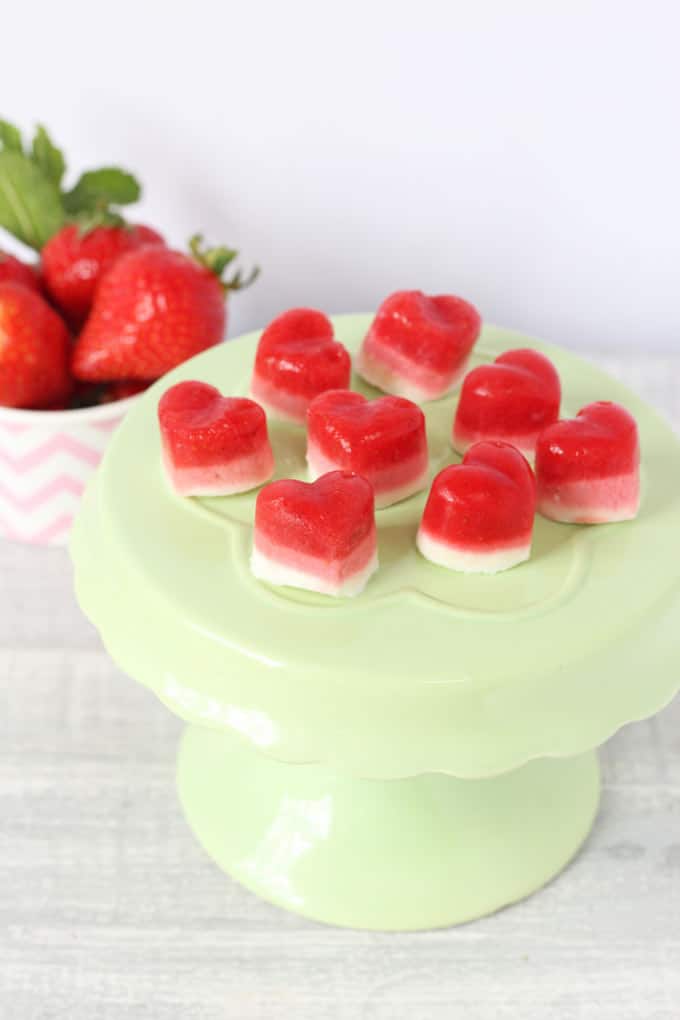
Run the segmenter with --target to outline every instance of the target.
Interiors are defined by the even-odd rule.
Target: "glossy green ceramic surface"
[[[192,725],[185,730],[179,757],[178,782],[180,799],[193,832],[216,863],[246,886],[277,905],[321,921],[350,927],[394,930],[434,928],[465,922],[513,903],[545,884],[566,865],[588,834],[597,809],[600,779],[595,752],[568,759],[542,759],[490,780],[460,780],[438,773],[394,781],[356,780],[320,766],[278,763],[256,752],[231,735]]]
[[[496,576],[454,574],[421,558],[413,543],[426,492],[378,513],[380,570],[360,597],[346,601],[259,583],[248,568],[255,494],[200,500],[179,499],[169,489],[162,474],[155,405],[171,383],[191,377],[212,383],[228,394],[246,394],[258,333],[210,350],[164,378],[139,402],[115,436],[82,508],[71,542],[78,595],[117,663],[190,723],[178,774],[185,814],[216,861],[268,898],[323,920],[368,927],[417,928],[466,920],[525,895],[561,868],[586,834],[594,811],[597,783],[592,750],[624,723],[652,714],[669,701],[680,683],[680,563],[674,552],[680,527],[680,447],[667,426],[634,395],[596,368],[562,350],[502,329],[486,327],[472,361],[480,364],[515,346],[533,346],[551,356],[562,376],[565,416],[598,398],[618,400],[636,415],[641,431],[643,498],[637,521],[585,528],[537,519],[532,560]],[[282,824],[282,846],[293,830],[278,821],[291,804],[317,803],[331,797],[329,833],[280,876],[295,892],[273,889],[271,843]],[[448,446],[456,396],[425,405],[432,473],[459,459]],[[303,428],[269,423],[279,476],[305,477]],[[394,846],[400,832],[405,851],[376,887],[385,892],[367,903],[360,857]],[[367,327],[368,315],[335,318],[337,336],[354,352]],[[512,850],[506,876],[496,855],[500,845],[522,846]],[[292,842],[305,841],[305,808],[293,808],[302,825]],[[403,910],[385,901],[404,887]],[[251,863],[268,839],[261,872]],[[535,791],[553,783],[553,798]],[[323,893],[324,880],[343,894]],[[494,776],[532,764],[501,780]]]

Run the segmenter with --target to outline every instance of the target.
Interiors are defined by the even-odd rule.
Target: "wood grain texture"
[[[603,751],[604,795],[599,820],[584,850],[565,875],[535,897],[483,921],[448,931],[410,935],[355,933],[322,927],[276,910],[221,875],[195,843],[180,814],[174,790],[174,761],[181,724],[151,696],[116,670],[74,604],[67,555],[61,550],[0,545],[0,1017],[9,1020],[270,1020],[444,1020],[680,1020],[680,699],[650,721],[631,726],[617,734]],[[680,358],[603,359],[604,364],[680,423]]]

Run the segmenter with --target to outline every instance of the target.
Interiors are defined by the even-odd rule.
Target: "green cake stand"
[[[489,362],[505,349],[530,345],[552,357],[563,379],[565,416],[600,398],[622,402],[637,418],[641,431],[643,499],[638,520],[589,528],[537,520],[531,561],[497,576],[455,574],[421,559],[413,544],[426,493],[378,512],[380,569],[360,597],[346,601],[260,583],[248,571],[255,494],[196,500],[178,498],[162,477],[156,407],[162,391],[181,379],[203,379],[229,394],[246,394],[258,333],[201,354],[156,384],[120,427],[86,496],[71,540],[78,597],[118,666],[149,688],[187,723],[178,761],[179,795],[188,823],[209,855],[233,877],[272,903],[323,922],[360,928],[410,930],[452,925],[485,915],[532,893],[561,871],[583,843],[598,811],[599,779],[596,749],[624,724],[653,714],[669,701],[680,685],[680,447],[667,426],[631,392],[592,366],[566,352],[503,329],[485,328],[472,363]],[[426,405],[432,474],[457,459],[448,444],[456,396]],[[305,477],[304,429],[271,422],[278,477]],[[343,316],[334,320],[338,337],[354,352],[369,323],[369,316]]]

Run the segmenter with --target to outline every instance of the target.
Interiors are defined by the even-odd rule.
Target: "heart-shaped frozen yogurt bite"
[[[545,429],[539,437],[536,449],[536,471],[539,513],[556,521],[571,523],[605,523],[633,519],[638,512],[640,496],[639,469],[640,456],[637,424],[632,415],[620,405],[604,401],[590,404],[580,410],[574,419],[559,421]]]
[[[293,586],[331,595],[357,596],[377,567],[376,534],[373,488],[366,479],[355,473],[334,470],[311,484],[291,479],[272,482],[259,492],[256,504],[251,568],[255,576],[272,584]]]
[[[534,475],[526,459],[514,446],[501,442],[480,442],[468,450],[461,464],[445,468],[434,479],[418,531],[417,545],[421,553],[432,562],[456,571],[494,573],[507,569],[529,558],[536,502],[536,491]]]
[[[344,346],[335,340],[331,322],[323,313],[306,307],[286,311],[271,322],[262,334],[257,349],[250,391],[253,398],[262,404],[269,415],[304,425],[307,409],[311,400],[327,389],[348,388],[351,374],[351,358]]]
[[[158,416],[161,434],[164,467],[169,481],[177,493],[184,496],[228,495],[249,490],[267,481],[273,473],[274,461],[268,435],[266,417],[261,407],[247,398],[224,397],[214,386],[196,381],[186,381],[174,385],[163,394],[158,406]]]
[[[400,397],[388,396],[369,401],[361,394],[347,390],[331,390],[317,397],[310,405],[307,416],[308,426],[307,458],[311,476],[316,478],[336,469],[355,471],[367,479],[373,486],[377,507],[385,507],[407,497],[425,487],[428,470],[428,455],[424,414],[415,403]]]
[[[464,453],[474,443],[484,440],[500,440],[513,444],[528,458],[533,458],[538,436],[543,429],[557,420],[559,413],[561,390],[559,375],[551,361],[539,352],[529,349],[518,349],[504,352],[492,364],[479,366],[467,374],[464,380],[454,422],[452,444],[459,453]]]
[[[481,318],[475,308],[465,300],[452,295],[429,296],[420,291],[400,291],[389,296],[381,305],[360,348],[357,358],[357,370],[362,377],[379,389],[419,402],[437,399],[452,390],[465,372],[469,356],[481,330]]]

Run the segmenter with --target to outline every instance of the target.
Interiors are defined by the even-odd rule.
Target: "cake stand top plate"
[[[275,757],[293,761],[325,761],[366,776],[397,776],[438,769],[462,776],[486,775],[510,769],[535,756],[572,754],[596,746],[624,723],[653,713],[670,699],[680,683],[680,561],[676,553],[680,522],[680,447],[666,423],[621,384],[568,352],[504,329],[485,327],[471,364],[488,362],[507,349],[529,345],[551,356],[563,378],[563,416],[594,400],[609,399],[623,403],[639,420],[642,454],[642,507],[637,521],[585,528],[537,519],[531,561],[495,576],[456,574],[433,565],[420,556],[413,543],[426,492],[377,513],[380,569],[361,596],[348,601],[260,583],[248,567],[255,494],[196,500],[172,494],[162,474],[156,408],[161,392],[182,379],[201,379],[232,395],[246,394],[258,333],[206,351],[150,388],[116,434],[84,504],[72,541],[79,597],[118,662],[188,720],[234,729]],[[448,444],[457,397],[425,404],[432,474],[458,459]],[[269,422],[279,477],[305,477],[305,432],[300,426]],[[370,321],[369,315],[336,316],[336,335],[354,353]],[[352,386],[370,396],[378,395],[354,376]]]

